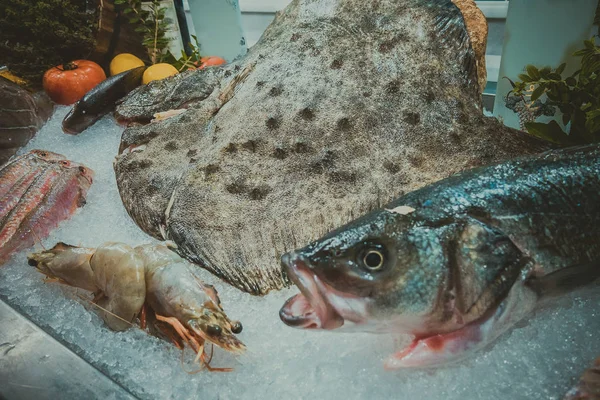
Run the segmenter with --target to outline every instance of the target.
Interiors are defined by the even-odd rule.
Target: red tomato
[[[91,61],[85,60],[77,60],[72,62],[57,66],[50,69],[44,74],[43,81],[44,90],[53,101],[62,105],[69,105],[74,103],[81,99],[86,93],[106,78],[104,70],[97,64]]]
[[[215,66],[222,65],[227,63],[226,60],[220,57],[216,56],[208,56],[206,57],[202,57],[200,61],[201,63],[199,67],[199,69],[203,69],[210,66]]]

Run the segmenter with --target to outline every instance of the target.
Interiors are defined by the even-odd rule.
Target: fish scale
[[[45,171],[37,178],[32,187],[20,200],[18,205],[6,217],[6,222],[0,231],[0,248],[3,248],[21,225],[23,221],[32,210],[34,210],[47,194],[56,179],[59,175],[60,171],[52,169]]]
[[[21,198],[29,188],[36,178],[43,170],[41,167],[34,168],[21,178],[17,182],[11,189],[9,193],[2,197],[0,201],[0,216],[4,217],[18,204]]]

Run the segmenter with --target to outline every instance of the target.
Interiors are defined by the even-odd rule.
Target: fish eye
[[[241,333],[243,328],[241,322],[239,321],[232,321],[231,324],[231,331],[235,334],[237,334]]]
[[[220,326],[216,325],[208,325],[205,332],[211,336],[217,336],[221,334],[222,330],[222,329]]]
[[[69,167],[70,166],[70,162],[67,160],[64,160],[60,161],[60,164],[65,167]]]
[[[384,264],[385,258],[381,251],[373,249],[370,249],[364,253],[362,261],[365,268],[371,271],[377,271],[382,268]]]
[[[85,174],[86,172],[86,168],[82,166],[81,167],[80,165],[79,170],[82,174]]]

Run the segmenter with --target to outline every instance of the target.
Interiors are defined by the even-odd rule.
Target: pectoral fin
[[[542,276],[533,276],[527,279],[526,285],[541,296],[556,296],[597,281],[600,277],[600,260],[596,260],[588,263],[584,263],[561,269],[552,273]]]

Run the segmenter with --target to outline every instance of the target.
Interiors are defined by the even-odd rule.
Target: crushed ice
[[[231,318],[241,320],[245,328],[240,337],[248,347],[248,353],[237,358],[217,349],[213,366],[235,367],[235,372],[187,374],[182,367],[178,350],[168,343],[150,336],[138,329],[117,333],[109,330],[87,302],[80,297],[86,294],[55,283],[43,283],[41,274],[27,265],[26,255],[31,249],[15,255],[9,263],[0,268],[0,297],[132,393],[142,398],[165,399],[201,398],[206,399],[383,399],[545,399],[560,399],[586,368],[600,353],[600,312],[597,306],[600,300],[600,290],[596,287],[564,297],[559,304],[543,308],[525,324],[505,335],[490,348],[465,362],[438,370],[385,372],[381,361],[394,350],[394,338],[385,335],[349,334],[295,330],[279,322],[278,311],[284,301],[297,290],[290,289],[261,298],[252,297],[216,280],[204,271],[199,271],[202,278],[216,285],[226,311]],[[52,233],[43,243],[47,249],[59,241],[77,245],[96,246],[106,241],[119,241],[135,245],[153,240],[136,227],[126,213],[117,191],[112,165],[123,129],[108,117],[78,136],[64,135],[59,125],[68,108],[58,109],[53,117],[24,151],[37,148],[58,152],[75,161],[82,162],[96,171],[95,181],[88,195],[88,204]],[[186,369],[195,369],[188,361]]]

